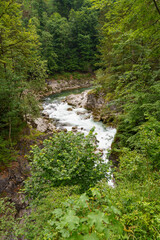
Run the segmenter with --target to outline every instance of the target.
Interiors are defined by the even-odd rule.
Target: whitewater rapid
[[[44,109],[43,112],[48,115],[50,119],[52,119],[58,130],[59,129],[65,129],[68,131],[76,130],[76,131],[84,133],[86,135],[88,134],[90,130],[94,127],[94,132],[96,135],[98,147],[103,153],[103,157],[107,162],[107,154],[111,147],[114,137],[116,133],[116,129],[115,128],[107,127],[101,122],[95,122],[91,113],[86,110],[87,109],[81,108],[77,108],[70,105],[66,102],[64,101],[65,97],[60,95],[57,97],[52,96],[45,99],[43,106]]]

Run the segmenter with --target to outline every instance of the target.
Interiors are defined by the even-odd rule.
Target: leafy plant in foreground
[[[107,194],[103,195],[99,190],[95,188],[90,191],[89,196],[86,193],[81,195],[77,200],[73,199],[73,197],[66,203],[63,202],[61,208],[58,208],[51,212],[50,213],[50,219],[47,223],[46,221],[43,232],[43,238],[41,235],[41,239],[48,239],[46,240],[53,239],[59,240],[61,239],[65,240],[69,239],[78,240],[94,240],[119,239],[123,232],[123,225],[119,221],[119,217],[121,214],[119,210],[115,207],[109,199]],[[34,239],[40,239],[39,237]]]
[[[123,230],[123,226],[119,220],[121,214],[117,207],[110,201],[110,196],[105,192],[102,189],[94,188],[85,193],[80,196],[76,195],[77,190],[77,186],[72,187],[66,186],[67,187],[50,188],[50,190],[45,192],[43,198],[33,200],[30,205],[31,213],[22,223],[18,232],[19,236],[25,236],[27,240],[33,239],[40,240],[44,239],[46,240],[53,239],[57,240],[64,239],[73,239],[94,240],[99,239],[103,240],[110,239],[117,239],[116,237],[122,236]]]
[[[47,227],[47,231],[53,232],[52,227],[47,223],[51,219],[53,215],[53,211],[58,208],[64,208],[64,204],[66,201],[70,201],[70,199],[75,200],[79,196],[75,193],[79,190],[77,186],[61,186],[63,187],[50,188],[47,191],[47,187],[43,193],[43,197],[34,200],[30,202],[29,210],[30,214],[23,217],[23,221],[19,228],[18,232],[18,236],[22,236],[26,238],[27,240],[31,240],[35,239],[38,240],[42,240],[46,232],[46,225]]]

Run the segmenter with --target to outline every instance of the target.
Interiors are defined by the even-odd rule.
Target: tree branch
[[[153,0],[154,3],[157,10],[160,16],[160,9],[158,7],[156,0]]]

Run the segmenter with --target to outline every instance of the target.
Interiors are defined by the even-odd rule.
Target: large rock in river
[[[82,93],[80,94],[75,94],[69,95],[67,98],[66,96],[66,101],[69,105],[79,108],[77,107],[81,107],[85,108],[86,102],[87,104],[88,92],[91,90],[87,90]]]
[[[97,97],[97,93],[93,92],[95,91],[90,91],[87,95],[87,97],[84,107],[89,110],[93,110],[91,111],[97,110],[97,111],[101,109],[105,102],[104,98],[104,94],[100,93]]]

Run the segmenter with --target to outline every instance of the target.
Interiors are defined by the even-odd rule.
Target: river
[[[94,126],[95,130],[94,132],[96,135],[98,147],[103,153],[103,157],[107,162],[107,153],[110,148],[117,130],[115,128],[107,127],[101,122],[95,122],[93,118],[92,113],[87,110],[83,108],[74,107],[70,105],[66,102],[64,101],[66,97],[72,94],[77,94],[81,93],[87,89],[77,89],[79,90],[64,91],[64,92],[52,95],[46,98],[43,105],[44,111],[42,111],[46,114],[48,114],[50,119],[53,119],[54,124],[56,125],[57,129],[65,129],[68,131],[76,131],[83,132],[86,136],[90,131]]]

